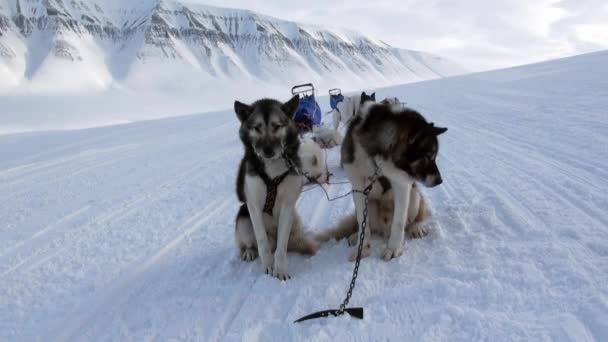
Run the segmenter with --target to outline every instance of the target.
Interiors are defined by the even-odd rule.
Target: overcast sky
[[[353,29],[397,47],[426,51],[450,58],[472,71],[511,66],[598,50],[608,49],[608,0],[437,0],[353,0],[349,1],[327,0],[187,0],[189,1],[224,7],[244,8],[283,19],[322,26]]]

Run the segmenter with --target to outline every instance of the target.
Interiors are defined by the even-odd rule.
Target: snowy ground
[[[374,239],[374,255],[363,261],[352,304],[365,307],[365,320],[323,319],[296,325],[290,322],[304,314],[338,305],[346,291],[353,264],[347,261],[349,251],[345,242],[325,244],[313,258],[289,255],[291,281],[281,282],[261,273],[259,262],[245,263],[238,260],[233,243],[233,221],[237,206],[233,183],[242,149],[237,138],[237,124],[234,113],[222,112],[84,130],[0,136],[0,341],[50,340],[247,340],[411,340],[545,340],[608,341],[608,52],[520,68],[383,89],[380,96],[398,96],[436,123],[450,128],[442,137],[439,161],[444,179],[442,186],[424,191],[433,214],[429,237],[407,242],[403,257],[387,263],[378,258],[383,241]],[[304,193],[297,207],[309,229],[322,230],[353,208],[349,198],[328,204],[317,190]],[[338,151],[331,151],[329,163],[337,174]],[[335,196],[349,189],[346,185],[330,189]]]

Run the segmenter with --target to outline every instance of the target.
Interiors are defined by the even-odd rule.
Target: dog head
[[[375,93],[375,92],[370,95],[368,95],[364,92],[362,92],[360,100],[360,104],[363,104],[370,101],[372,102],[376,102]]]
[[[433,123],[424,123],[423,126],[413,133],[409,134],[403,154],[399,158],[396,162],[396,165],[401,166],[406,169],[409,174],[415,179],[428,187],[433,187],[442,183],[442,178],[436,163],[436,159],[439,146],[437,137],[447,131],[447,128],[435,127]]]
[[[420,113],[412,109],[398,105],[382,103],[368,103],[363,109],[362,117],[354,132],[358,137],[362,146],[370,156],[380,156],[391,161],[395,167],[406,173],[411,177],[429,187],[433,187],[442,183],[442,178],[437,166],[436,161],[439,146],[437,137],[447,131],[447,128],[436,127],[433,123],[429,123]]]
[[[299,104],[299,97],[296,95],[288,101],[284,103],[271,99],[262,99],[257,101],[250,105],[235,101],[234,108],[236,114],[241,123],[239,134],[241,139],[245,146],[251,148],[260,158],[269,160],[281,157],[289,148],[297,150],[299,143],[297,129],[295,124],[292,118]]]
[[[301,144],[298,154],[301,162],[302,171],[309,177],[320,183],[325,183],[328,181],[329,177],[322,149],[314,140],[305,139]]]

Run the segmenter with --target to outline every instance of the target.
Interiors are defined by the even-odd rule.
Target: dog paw
[[[285,281],[291,279],[290,275],[285,271],[280,271],[275,269],[272,274],[273,276],[273,277],[277,278],[282,281]]]
[[[274,274],[273,267],[271,266],[263,266],[264,270],[265,270],[265,274],[273,276]]]
[[[269,254],[260,254],[260,257],[262,262],[262,266],[265,271],[266,274],[272,275],[273,273],[273,269],[274,259],[272,254],[268,253]]]
[[[287,271],[287,258],[286,254],[281,253],[279,254],[275,254],[274,257],[274,264],[273,271],[272,275],[276,278],[277,278],[283,281],[290,279],[290,276]]]
[[[362,248],[361,257],[362,259],[370,256],[371,254],[371,247],[368,245]],[[349,261],[356,261],[358,253],[358,247],[354,247],[356,248],[353,248],[351,253],[349,257]]]
[[[421,224],[414,224],[408,228],[408,234],[411,238],[416,239],[425,237],[425,236],[429,234],[425,226]]]
[[[246,248],[241,251],[241,258],[243,261],[247,261],[249,262],[255,260],[257,257],[258,256],[257,249],[253,248]]]
[[[353,246],[357,245],[359,239],[359,235],[358,233],[354,233],[349,237],[348,238],[348,244],[349,246]]]
[[[390,261],[391,259],[396,258],[402,255],[403,251],[401,247],[396,248],[386,247],[382,253],[382,259],[386,261]]]

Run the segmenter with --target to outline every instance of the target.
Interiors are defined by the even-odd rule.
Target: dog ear
[[[436,136],[438,136],[444,133],[448,130],[448,128],[436,127],[432,126],[431,129],[432,133]]]
[[[281,106],[281,110],[291,118],[296,111],[299,104],[300,99],[298,95],[294,95],[291,99],[286,102]]]
[[[250,106],[235,100],[234,105],[234,110],[238,118],[241,122],[245,121],[251,113],[253,108]]]
[[[368,95],[364,92],[362,92],[360,102],[360,104],[364,104],[366,102],[370,101],[374,101],[375,103],[375,93],[370,96]]]

